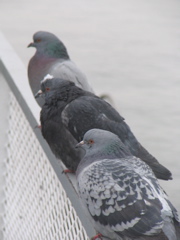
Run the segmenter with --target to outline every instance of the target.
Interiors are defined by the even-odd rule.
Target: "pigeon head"
[[[105,157],[111,158],[118,157],[122,157],[133,156],[130,152],[122,142],[117,135],[116,135],[111,132],[105,130],[99,129],[91,129],[85,133],[83,140],[79,143],[78,142],[77,147],[82,147],[86,152],[86,156],[97,156],[98,158]]]
[[[74,82],[69,81],[58,78],[54,78],[54,77],[48,74],[41,82],[41,90],[40,90],[35,94],[35,98],[41,97],[48,98],[46,99],[50,98],[55,97],[55,98],[65,100],[67,97],[68,99],[68,93],[74,85],[75,88],[77,88],[74,83]]]
[[[53,58],[58,58],[69,59],[69,54],[68,56],[67,50],[65,46],[61,40],[57,38],[54,34],[48,32],[42,31],[37,31],[33,36],[33,42],[28,45],[28,47],[35,47],[37,51],[37,53],[43,55]]]

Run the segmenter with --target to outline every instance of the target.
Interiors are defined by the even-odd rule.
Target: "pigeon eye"
[[[34,41],[36,42],[41,42],[41,39],[39,38]]]
[[[94,144],[94,142],[91,138],[88,142],[88,144]]]
[[[47,91],[50,91],[50,88],[48,87],[47,86],[45,90]]]

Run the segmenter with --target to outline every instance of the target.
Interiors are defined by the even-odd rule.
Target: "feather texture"
[[[88,214],[91,218],[97,231],[106,237],[113,240],[152,239],[159,239],[178,240],[179,222],[179,220],[177,212],[168,199],[166,194],[159,184],[154,174],[149,166],[138,158],[133,156],[129,156],[128,150],[120,140],[113,134],[104,130],[94,129],[86,133],[83,140],[82,148],[86,150],[86,154],[79,164],[77,171],[77,179],[80,196]],[[124,157],[115,157],[122,152]],[[109,158],[109,148],[113,157]],[[128,155],[125,157],[126,151]],[[176,226],[178,231],[176,232]]]

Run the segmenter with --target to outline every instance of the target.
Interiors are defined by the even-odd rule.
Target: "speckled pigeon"
[[[105,130],[97,129],[90,129],[84,136],[83,140],[77,146],[82,147],[86,152],[77,169],[76,176],[80,197],[85,208],[93,223],[96,230],[104,236],[112,240],[180,240],[180,224],[177,211],[168,199],[168,197],[159,184],[152,170],[147,164],[131,154],[129,150],[122,142],[117,135]]]
[[[37,96],[43,94],[45,98],[45,104],[42,109],[40,118],[42,129],[42,134],[56,155],[60,157],[65,150],[61,147],[61,143],[65,141],[69,142],[76,141],[81,141],[86,131],[87,131],[93,128],[98,128],[110,131],[118,135],[121,140],[129,149],[132,154],[146,162],[151,167],[158,178],[166,180],[171,179],[171,173],[163,166],[151,155],[148,152],[137,140],[124,120],[124,118],[107,102],[90,92],[85,91],[78,87],[72,82],[63,80],[58,78],[45,78],[41,84],[41,90]],[[67,130],[69,136],[64,139],[64,136],[60,134],[63,128]],[[74,158],[72,154],[72,162]]]
[[[78,87],[84,88],[82,89],[89,91],[93,91],[91,87],[87,81],[86,77],[75,64],[75,63],[71,61],[69,55],[65,46],[62,41],[57,38],[54,34],[48,32],[42,31],[37,31],[33,36],[34,42],[29,44],[28,47],[35,47],[36,51],[35,55],[30,59],[28,66],[28,73],[29,83],[34,95],[40,88],[40,81],[48,74],[61,78],[65,80],[69,80],[75,83]],[[37,99],[38,104],[42,107],[43,103],[44,103],[43,99]]]

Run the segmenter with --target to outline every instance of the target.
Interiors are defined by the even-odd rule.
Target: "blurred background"
[[[115,106],[124,118],[142,145],[164,165],[171,170],[174,180],[166,182],[160,181],[176,208],[180,211],[180,113],[180,2],[176,0],[153,0],[149,1],[139,0],[98,0],[94,1],[80,0],[38,0],[34,1],[20,0],[0,0],[0,29],[11,44],[27,68],[28,62],[34,53],[35,49],[27,49],[27,45],[32,41],[32,35],[37,31],[42,30],[51,32],[58,36],[65,44],[71,58],[87,76],[97,94],[108,93],[112,98]]]

